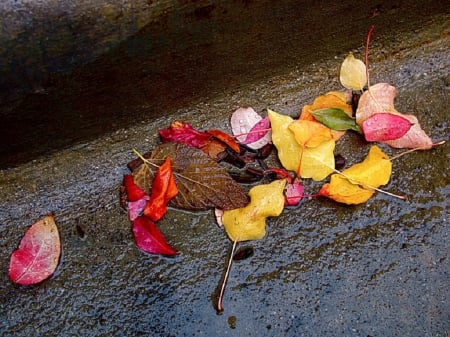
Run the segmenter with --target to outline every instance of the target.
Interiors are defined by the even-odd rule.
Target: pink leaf
[[[401,137],[408,132],[413,124],[407,119],[399,115],[388,113],[375,113],[369,117],[362,123],[362,127],[366,141],[384,141],[396,139]]]
[[[289,183],[286,185],[285,200],[285,205],[288,206],[294,206],[298,204],[303,197],[304,189],[303,185],[298,181],[296,179],[293,183]]]
[[[250,144],[258,141],[264,137],[265,137],[268,132],[269,132],[270,126],[270,121],[268,117],[269,116],[266,116],[253,126],[245,139],[243,143],[246,144]]]
[[[31,226],[26,232],[20,243],[19,248],[12,253],[9,268],[9,276],[12,282],[23,285],[30,285],[38,283],[46,279],[52,275],[56,269],[59,261],[61,250],[59,234],[53,216],[46,216]]]
[[[258,149],[269,143],[271,140],[271,132],[266,132],[261,138],[259,134],[263,131],[255,133],[256,139],[250,138],[253,142],[249,143],[247,139],[253,131],[263,130],[263,126],[257,125],[263,118],[250,107],[245,108],[241,107],[232,114],[230,122],[231,124],[233,135],[237,136],[237,140],[242,143],[254,149]],[[268,122],[262,122],[263,124]]]
[[[148,253],[169,256],[174,256],[179,253],[179,252],[170,246],[167,242],[162,234],[156,226],[151,220],[144,216],[140,216],[134,221],[132,225],[132,229],[135,241],[137,246],[142,250]]]
[[[135,201],[132,201],[128,202],[128,213],[130,221],[133,221],[142,214],[148,201],[150,198],[148,195],[144,195],[142,198]]]
[[[421,127],[417,119],[414,115],[408,115],[398,112],[394,107],[394,100],[396,93],[396,88],[386,83],[379,83],[372,86],[361,95],[356,113],[356,123],[362,127],[365,120],[366,120],[375,114],[382,112],[388,112],[392,114],[400,116],[408,120],[412,125],[408,131],[402,136],[398,138],[384,141],[383,142],[395,148],[407,148],[428,149],[433,146],[433,142]]]

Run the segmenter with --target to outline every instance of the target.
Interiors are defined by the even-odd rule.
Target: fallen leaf
[[[408,148],[429,149],[433,146],[433,142],[421,127],[417,119],[414,115],[408,115],[398,112],[394,107],[394,100],[396,93],[396,88],[386,83],[379,83],[370,87],[360,98],[356,115],[356,121],[361,127],[366,119],[377,113],[390,113],[400,116],[409,120],[412,125],[410,129],[401,137],[394,140],[388,140],[383,142],[395,148]]]
[[[297,142],[303,147],[313,148],[318,146],[327,141],[332,139],[331,133],[329,128],[319,123],[314,121],[302,120],[296,120],[291,123],[288,127],[290,131],[292,131]]]
[[[233,135],[235,135],[238,141],[254,149],[260,149],[271,141],[271,133],[267,130],[270,124],[267,122],[267,118],[262,118],[253,108],[249,107],[246,108],[242,107],[234,111],[231,117],[230,122]]]
[[[150,197],[148,195],[144,195],[142,198],[135,201],[128,201],[127,206],[128,214],[130,221],[133,221],[138,217],[142,215]]]
[[[157,147],[146,157],[150,164],[141,162],[139,165],[134,165],[133,174],[135,181],[145,192],[149,194],[153,178],[157,168],[164,162],[167,157],[171,158],[173,171],[176,185],[178,189],[178,193],[170,202],[170,206],[188,210],[206,210],[215,208],[226,209],[232,209],[241,207],[247,204],[248,200],[241,186],[234,181],[225,169],[199,149],[187,146],[181,143],[165,143]]]
[[[237,153],[240,153],[240,149],[239,145],[232,136],[220,130],[210,129],[205,132],[211,135],[218,140],[225,144],[230,148]]]
[[[272,110],[268,109],[268,115],[270,120],[272,131],[272,141],[278,152],[278,157],[283,167],[289,170],[296,172],[300,166],[302,147],[296,140],[294,134],[289,129],[290,124],[295,120],[287,115],[280,114]]]
[[[23,285],[29,285],[36,284],[50,277],[56,270],[59,260],[61,252],[61,245],[58,230],[53,216],[46,216],[31,226],[26,232],[20,243],[19,248],[13,252],[10,259],[9,272],[9,276],[12,282]]]
[[[312,113],[317,110],[331,108],[339,109],[343,111],[351,118],[353,112],[351,104],[348,104],[349,99],[344,92],[332,91],[327,93],[316,98],[315,99],[312,105],[305,105],[302,109],[301,114],[299,119],[304,120],[310,120],[314,121],[316,120]],[[332,130],[331,132],[333,137],[336,141],[342,137],[345,133],[345,131]]]
[[[305,147],[300,144],[290,127],[295,121],[289,116],[283,115],[268,109],[268,112],[272,128],[272,140],[278,151],[278,158],[285,169],[293,171],[303,178],[311,178],[314,180],[319,181],[324,179],[333,172],[334,164],[334,152],[335,142],[333,138],[322,142],[318,145],[318,141],[313,140],[314,137],[308,134],[299,136],[300,141],[310,142],[317,147]],[[326,139],[328,137],[321,135],[320,140]],[[314,124],[321,125],[317,122],[309,122]],[[320,127],[327,130],[329,136],[329,130],[322,126]]]
[[[382,141],[393,140],[401,137],[409,131],[413,124],[406,118],[395,114],[387,113],[377,113],[372,115],[368,118],[362,123],[362,127],[366,141],[372,142],[377,141],[384,142]]]
[[[298,204],[303,197],[304,189],[303,185],[297,180],[296,180],[291,183],[286,184],[285,201],[285,205],[288,206],[294,206]]]
[[[353,54],[349,54],[344,60],[341,66],[340,71],[340,82],[345,88],[357,91],[363,89],[367,82],[367,76],[366,65],[361,60],[354,58]]]
[[[163,164],[158,169],[152,183],[150,197],[144,210],[144,214],[153,221],[158,221],[167,213],[167,205],[170,200],[178,194],[178,191],[172,170],[170,157],[167,157]]]
[[[123,184],[125,187],[127,198],[127,200],[132,202],[135,201],[142,199],[145,195],[145,191],[138,186],[134,181],[134,179],[132,175],[126,174],[128,175],[124,175],[123,182]]]
[[[392,165],[388,156],[377,146],[372,146],[368,155],[363,162],[356,164],[345,170],[340,174],[332,174],[330,182],[322,186],[319,195],[325,196],[339,202],[347,204],[358,204],[366,202],[375,192],[375,188],[388,183],[391,175]]]
[[[136,244],[142,251],[153,254],[157,254],[167,256],[174,256],[180,253],[169,245],[164,237],[157,227],[151,220],[144,216],[141,216],[132,222],[132,230]]]
[[[329,128],[333,130],[339,131],[352,130],[357,132],[362,133],[361,128],[356,124],[356,120],[350,116],[345,112],[341,109],[337,108],[326,108],[315,110],[311,113],[314,117],[314,118]]]
[[[265,226],[267,217],[280,215],[284,208],[284,196],[283,192],[286,184],[286,180],[276,180],[269,184],[259,185],[250,189],[249,194],[251,200],[249,204],[245,207],[232,210],[225,210],[222,216],[222,222],[227,233],[230,239],[237,242],[251,240],[257,240],[263,238],[266,232]]]

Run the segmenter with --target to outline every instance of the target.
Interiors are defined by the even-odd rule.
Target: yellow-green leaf
[[[353,54],[349,54],[342,63],[340,71],[340,81],[343,86],[348,89],[357,90],[362,90],[367,82],[367,78],[366,67],[364,63],[360,60],[355,58]]]
[[[283,192],[286,184],[286,180],[276,180],[269,184],[259,185],[252,188],[249,192],[251,201],[246,207],[224,211],[222,218],[222,222],[229,237],[232,241],[238,241],[257,240],[263,238],[266,232],[265,226],[267,217],[280,215],[284,207],[284,196]]]

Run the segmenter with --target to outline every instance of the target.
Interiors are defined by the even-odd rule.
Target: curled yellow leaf
[[[360,60],[355,58],[353,54],[349,54],[344,60],[341,66],[340,73],[340,81],[343,86],[348,89],[357,90],[362,90],[367,82],[367,78],[366,67],[364,63]]]
[[[232,210],[225,210],[222,217],[222,222],[229,237],[232,241],[237,241],[257,240],[264,237],[266,232],[265,226],[267,217],[280,215],[284,208],[284,196],[283,192],[286,184],[286,180],[276,180],[269,184],[259,185],[254,187],[249,191],[249,195],[251,202],[245,207]]]
[[[349,204],[358,204],[366,202],[375,192],[375,188],[388,183],[389,181],[392,169],[392,164],[388,156],[377,146],[372,146],[368,155],[363,162],[356,164],[345,170],[340,174],[333,174],[329,183],[324,185],[319,192],[320,195],[326,196],[338,202]]]

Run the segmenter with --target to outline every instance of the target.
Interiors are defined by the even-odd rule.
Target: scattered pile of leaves
[[[167,242],[157,225],[166,213],[168,206],[191,211],[215,210],[218,225],[222,226],[233,244],[232,256],[238,242],[261,239],[266,235],[266,218],[279,216],[285,207],[298,205],[305,196],[302,180],[322,181],[329,178],[317,192],[307,196],[326,197],[348,205],[364,203],[378,191],[400,198],[406,198],[378,189],[390,181],[393,160],[374,144],[363,161],[340,171],[345,164],[334,152],[336,142],[348,131],[358,134],[368,142],[383,143],[396,148],[407,148],[411,151],[430,149],[435,145],[421,128],[415,116],[398,112],[394,106],[396,88],[386,83],[370,85],[367,56],[371,29],[367,35],[365,63],[350,54],[343,62],[340,71],[340,81],[345,89],[324,94],[316,98],[312,104],[304,106],[296,119],[269,109],[263,118],[250,107],[241,107],[233,113],[230,120],[232,135],[220,130],[199,131],[184,121],[175,121],[168,128],[158,131],[162,143],[150,152],[142,154],[135,150],[137,158],[128,164],[131,173],[124,176],[121,188],[121,205],[128,213],[136,245],[144,252],[172,257],[180,253]],[[58,232],[52,217],[47,217],[30,228],[17,251],[12,254],[9,273],[12,281],[21,284],[37,283],[50,276],[56,268],[60,253]],[[232,262],[231,257],[216,308],[223,311],[222,298]],[[282,167],[268,167],[265,160],[271,153],[275,153]],[[248,193],[242,185],[253,184]]]

